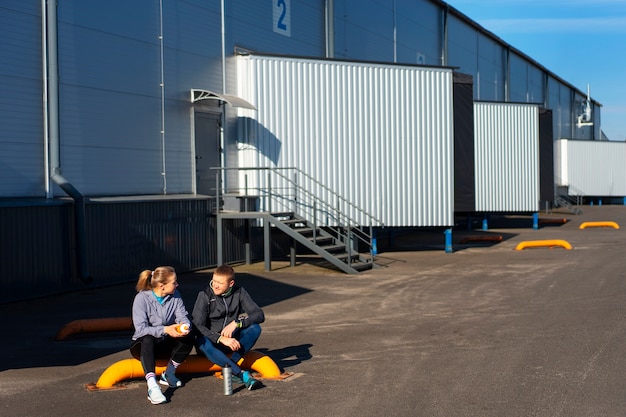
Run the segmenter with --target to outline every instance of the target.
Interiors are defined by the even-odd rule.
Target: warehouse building
[[[282,0],[277,2],[180,0],[142,2],[78,0],[38,1],[6,0],[0,6],[0,89],[0,229],[3,284],[17,299],[134,279],[141,269],[169,263],[181,272],[206,268],[222,263],[272,258],[269,252],[293,254],[293,243],[324,256],[335,266],[350,273],[373,265],[376,229],[402,227],[452,227],[459,213],[521,212],[534,213],[553,204],[556,184],[553,144],[557,139],[588,143],[602,138],[600,103],[440,0]],[[333,250],[321,248],[324,240]]]

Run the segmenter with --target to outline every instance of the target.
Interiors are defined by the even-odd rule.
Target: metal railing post
[[[351,266],[352,260],[352,254],[353,250],[352,245],[352,234],[351,229],[348,225],[347,232],[347,237],[346,235],[348,246],[348,265]]]
[[[313,205],[313,242],[316,243],[317,241],[317,202],[314,202]]]
[[[293,192],[294,198],[292,205],[292,212],[297,213],[298,194],[299,187],[298,186],[298,181],[297,172],[294,172],[293,188]]]
[[[267,205],[269,214],[270,213],[272,213],[272,195],[271,176],[271,171],[268,171],[267,177],[268,189],[268,203]]]

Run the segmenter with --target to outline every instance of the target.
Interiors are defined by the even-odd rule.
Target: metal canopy
[[[225,94],[221,94],[206,90],[200,89],[191,89],[191,102],[194,103],[203,100],[217,100],[225,102],[229,104],[234,107],[239,107],[253,110],[257,110],[256,107],[244,99],[233,95]]]

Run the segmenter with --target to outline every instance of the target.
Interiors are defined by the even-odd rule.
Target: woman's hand
[[[168,326],[164,326],[164,332],[168,335],[176,338],[185,336],[185,333],[180,333],[177,329],[178,324],[173,324]]]

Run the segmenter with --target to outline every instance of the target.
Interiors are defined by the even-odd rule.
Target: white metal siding
[[[453,224],[453,163],[452,73],[449,69],[383,65],[270,57],[247,56],[239,58],[239,95],[257,106],[259,112],[241,111],[240,115],[256,119],[248,138],[240,138],[240,167],[296,167],[390,226],[445,226]],[[361,218],[362,224],[369,224],[369,220]],[[358,218],[358,213],[350,213],[351,217]]]
[[[522,104],[484,103],[474,103],[474,117],[476,172],[476,212],[533,212],[539,210],[539,145],[538,106]]]
[[[581,141],[561,139],[555,143],[556,149],[555,154],[558,159],[556,165],[558,170],[556,174],[557,180],[560,184],[569,186],[571,195],[603,196],[626,197],[626,143],[622,142],[596,141]]]

